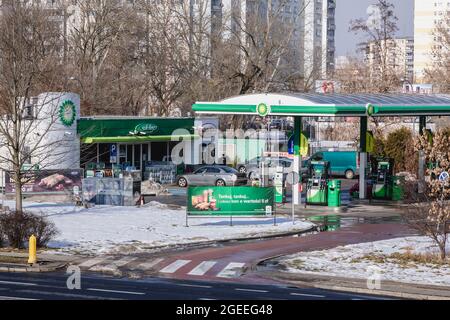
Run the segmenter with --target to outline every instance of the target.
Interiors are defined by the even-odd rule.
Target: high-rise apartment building
[[[434,47],[440,45],[438,37],[435,35],[435,31],[438,26],[442,26],[446,24],[449,28],[448,20],[450,16],[450,0],[415,0],[414,25],[414,71],[416,79],[419,83],[423,78],[425,69],[431,65],[433,60],[432,52]]]
[[[335,44],[335,16],[336,0],[330,0],[218,0],[213,0],[212,9],[215,15],[221,17],[222,23],[227,24],[228,29],[236,31],[239,24],[243,25],[250,15],[258,14],[263,22],[269,10],[287,25],[292,25],[293,31],[282,36],[289,37],[289,65],[295,69],[300,76],[311,79],[328,78],[334,72]]]
[[[370,74],[376,78],[381,72],[381,66],[384,65],[382,60],[385,55],[386,61],[386,67],[397,76],[413,83],[414,73],[414,38],[395,38],[379,43],[373,42],[369,42],[366,47],[366,60],[369,67]]]

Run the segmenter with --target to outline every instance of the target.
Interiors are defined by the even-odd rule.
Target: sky
[[[358,43],[362,42],[364,38],[348,31],[350,22],[353,19],[367,17],[366,11],[369,5],[378,2],[375,0],[336,0],[337,5],[336,10],[336,56],[351,55],[355,53]],[[398,18],[398,25],[399,29],[398,36],[413,36],[414,32],[414,23],[413,19],[414,13],[414,0],[390,0],[395,6],[395,12]]]

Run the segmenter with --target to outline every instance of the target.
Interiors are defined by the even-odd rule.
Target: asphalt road
[[[69,290],[66,285],[67,277],[64,273],[41,274],[0,273],[0,300],[34,299],[41,300],[133,300],[181,300],[185,301],[200,300],[327,300],[384,300],[389,298],[359,294],[343,293],[319,289],[299,288],[284,286],[254,285],[235,283],[225,283],[175,280],[156,278],[149,278],[136,280],[115,278],[82,273],[81,282],[81,289]]]

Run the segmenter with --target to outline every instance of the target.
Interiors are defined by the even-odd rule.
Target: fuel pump
[[[286,194],[285,193],[285,184],[283,171],[283,167],[279,166],[277,166],[276,171],[274,178],[273,184],[275,189],[275,199],[276,203],[284,203]]]
[[[308,171],[309,178],[307,183],[307,187],[306,204],[327,205],[328,201],[328,182],[330,175],[330,163],[327,161],[310,161]]]
[[[392,199],[392,185],[393,177],[394,159],[377,159],[377,169],[375,173],[374,182],[372,193],[374,199]]]

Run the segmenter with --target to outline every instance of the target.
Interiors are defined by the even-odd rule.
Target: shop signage
[[[59,117],[64,126],[69,127],[71,127],[74,123],[76,119],[76,107],[74,103],[70,100],[65,100],[62,104],[59,109]]]
[[[188,196],[187,213],[191,216],[264,216],[272,214],[274,205],[274,188],[244,187],[188,187]]]
[[[308,155],[309,151],[309,141],[307,137],[303,134],[301,134],[300,149],[300,155],[305,157],[306,156]],[[295,139],[295,135],[292,135],[288,142],[288,154],[290,155],[294,155],[295,153],[295,145],[294,147]]]
[[[366,134],[366,152],[371,153],[373,153],[375,149],[375,139],[373,134],[371,131],[367,131]]]
[[[156,125],[152,123],[141,123],[143,124],[138,124],[135,129],[136,132],[143,132],[148,134],[152,134],[158,131],[159,127]]]
[[[262,117],[266,117],[270,112],[271,110],[269,106],[263,103],[260,103],[257,107],[257,114]]]
[[[79,169],[74,170],[48,170],[28,171],[22,174],[22,192],[25,194],[37,194],[58,193],[65,194],[68,192],[72,192],[75,190],[81,190],[82,184],[83,170]],[[15,182],[13,178],[13,174],[10,172],[6,172],[5,177],[5,192],[8,194],[15,193]]]
[[[110,147],[110,163],[115,163],[119,162],[117,160],[117,144],[111,144]]]

